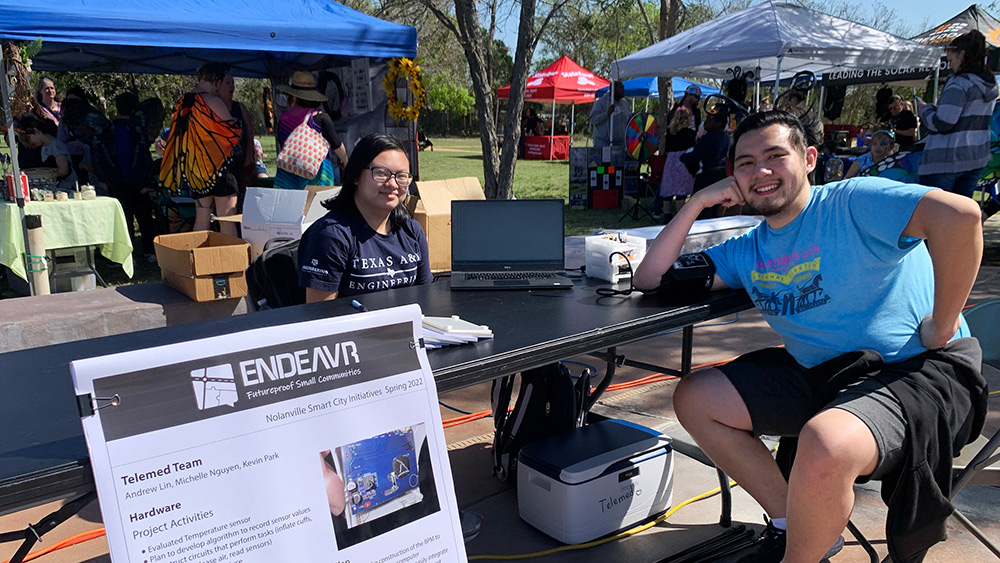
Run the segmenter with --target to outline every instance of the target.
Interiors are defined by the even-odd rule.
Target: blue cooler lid
[[[554,479],[571,484],[584,482],[600,476],[612,465],[642,453],[665,446],[669,452],[669,438],[659,432],[637,424],[617,419],[607,419],[580,428],[567,431],[524,446],[519,453],[519,462]]]

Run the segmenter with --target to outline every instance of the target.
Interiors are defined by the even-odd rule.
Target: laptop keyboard
[[[556,277],[555,273],[545,272],[474,272],[465,274],[466,280],[485,281],[500,281],[514,279],[552,279]]]

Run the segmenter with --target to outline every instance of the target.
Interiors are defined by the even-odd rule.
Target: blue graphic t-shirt
[[[299,272],[299,285],[323,291],[338,292],[338,297],[364,294],[401,287],[431,283],[431,278],[426,237],[420,225],[411,217],[404,226],[386,235],[379,234],[369,226],[360,213],[345,214],[338,211],[331,211],[310,226],[302,236],[298,252]]]
[[[902,360],[924,352],[918,333],[919,322],[933,311],[933,270],[925,243],[901,235],[919,201],[930,188],[864,176],[812,188],[811,199],[802,213],[786,226],[773,230],[764,222],[742,236],[727,241],[705,251],[715,263],[719,277],[731,288],[745,288],[773,329],[781,335],[789,352],[804,366],[811,367],[846,352],[864,349],[876,350],[889,362]],[[970,334],[963,320],[958,337]]]

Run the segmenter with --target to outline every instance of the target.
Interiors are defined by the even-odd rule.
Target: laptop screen
[[[452,268],[456,271],[485,271],[564,270],[564,201],[557,199],[528,199],[524,200],[452,200]]]

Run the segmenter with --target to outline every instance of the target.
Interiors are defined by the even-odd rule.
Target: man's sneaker
[[[737,561],[740,563],[780,563],[784,555],[786,544],[786,531],[777,529],[768,521],[765,529],[749,548],[746,554]],[[841,551],[845,543],[844,536],[840,536],[834,544],[823,557],[824,560],[831,558]]]
[[[780,563],[784,555],[786,543],[786,534],[785,530],[780,530],[774,527],[768,519],[766,527],[760,535],[754,540],[752,545],[746,549],[746,553],[738,559],[738,563]]]

